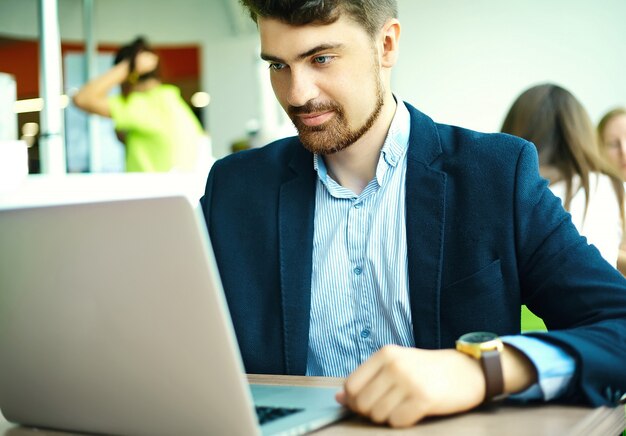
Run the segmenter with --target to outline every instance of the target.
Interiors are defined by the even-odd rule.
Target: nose
[[[620,151],[623,159],[626,158],[626,138],[619,139]]]
[[[319,94],[319,90],[316,83],[314,75],[303,69],[297,69],[293,68],[291,72],[290,82],[289,84],[287,100],[290,105],[295,107],[299,107],[304,105],[308,102],[317,98]]]

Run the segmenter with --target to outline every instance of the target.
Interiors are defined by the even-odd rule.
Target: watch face
[[[499,338],[497,334],[489,332],[473,332],[462,335],[459,339],[459,341],[476,344],[490,341]]]

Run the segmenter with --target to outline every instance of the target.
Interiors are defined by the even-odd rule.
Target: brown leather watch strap
[[[485,403],[496,397],[501,396],[504,392],[504,383],[500,352],[497,350],[491,350],[487,351],[482,351],[480,360],[486,383]]]

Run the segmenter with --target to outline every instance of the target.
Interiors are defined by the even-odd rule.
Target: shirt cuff
[[[538,382],[521,392],[509,396],[508,398],[519,401],[527,401],[538,400],[549,401],[563,395],[574,375],[576,367],[575,359],[561,348],[540,340],[534,337],[519,335],[514,336],[505,336],[501,338],[504,343],[512,346],[524,353],[531,361],[537,370]]]

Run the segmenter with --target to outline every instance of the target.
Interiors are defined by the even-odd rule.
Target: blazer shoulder
[[[464,162],[473,161],[479,161],[488,162],[499,157],[511,160],[519,156],[524,149],[530,148],[531,152],[535,152],[535,147],[526,140],[511,135],[500,133],[485,133],[457,126],[435,122],[429,117],[408,103],[404,102],[408,109],[411,117],[410,153],[418,160],[429,164],[438,161],[454,161],[457,157]]]
[[[534,149],[532,143],[515,136],[503,133],[488,133],[476,131],[457,126],[436,123],[436,126],[442,142],[442,148],[445,153],[464,152],[493,155],[495,153],[502,153],[518,155],[523,149],[530,146]]]

